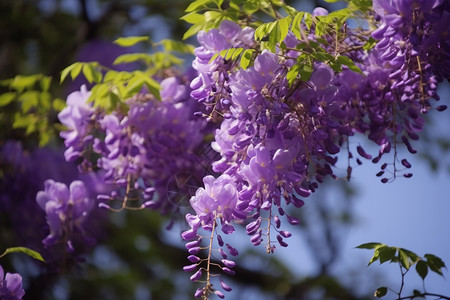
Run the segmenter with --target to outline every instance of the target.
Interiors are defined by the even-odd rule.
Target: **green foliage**
[[[50,90],[52,78],[41,74],[27,75],[29,76],[18,75],[11,79],[1,80],[0,85],[6,87],[9,91],[0,95],[0,107],[7,107],[14,106],[11,118],[12,122],[12,129],[22,129],[27,136],[35,134],[39,139],[39,146],[45,146],[51,139],[57,135],[57,131],[50,120],[52,115],[60,111],[65,105],[62,99],[52,97]]]
[[[41,255],[41,254],[36,251],[33,250],[26,247],[10,247],[12,248],[7,248],[4,253],[0,255],[0,258],[6,255],[11,253],[15,253],[20,252],[25,254],[31,257],[40,261],[45,262],[45,261]]]
[[[381,287],[379,288],[375,291],[374,296],[380,298],[386,295],[387,293],[387,289],[388,291],[387,287]]]
[[[67,67],[61,72],[60,83],[62,83],[67,77],[70,74],[72,81],[82,72],[84,76],[89,83],[97,83],[101,82],[102,78],[101,65],[97,62],[76,62]]]
[[[444,262],[438,257],[432,254],[425,254],[423,258],[411,251],[403,248],[395,247],[391,247],[381,243],[366,243],[356,247],[356,248],[374,250],[374,254],[370,260],[369,265],[379,260],[381,265],[385,262],[398,263],[402,269],[402,279],[414,264],[418,275],[424,280],[428,274],[428,270],[430,270],[442,276],[443,276],[442,269],[446,267]],[[387,287],[381,287],[376,290],[374,295],[380,298],[386,295],[387,291]],[[423,293],[414,289],[413,296],[408,298],[422,297],[429,294]],[[400,300],[401,289],[398,295]]]
[[[198,33],[199,31],[204,30],[206,31],[212,28],[218,27],[222,20],[227,19],[236,19],[231,16],[236,13],[235,9],[231,8],[225,11],[220,8],[224,0],[198,0],[191,3],[185,10],[188,14],[184,15],[181,19],[193,25],[184,33],[183,40],[184,40]],[[205,12],[201,13],[199,12],[206,10]]]
[[[123,47],[130,47],[135,45],[138,43],[146,41],[150,41],[150,38],[146,36],[130,36],[128,37],[121,37],[115,40],[114,43],[119,45]]]

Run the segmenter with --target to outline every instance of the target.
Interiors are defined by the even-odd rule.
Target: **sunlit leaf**
[[[114,43],[119,45],[123,47],[130,47],[138,43],[148,41],[151,39],[147,36],[130,36],[128,37],[121,37],[115,40]]]
[[[17,94],[13,92],[8,92],[0,95],[0,106],[5,106],[12,102],[15,99]]]
[[[41,254],[34,250],[30,249],[26,247],[10,247],[12,248],[7,248],[4,253],[0,255],[0,257],[2,257],[6,255],[11,253],[15,253],[20,252],[25,254],[35,259],[45,262],[46,261],[42,258]]]
[[[384,297],[387,293],[387,287],[381,287],[379,288],[375,291],[374,296],[378,298]]]

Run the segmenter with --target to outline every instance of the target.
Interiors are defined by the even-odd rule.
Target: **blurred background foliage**
[[[37,125],[46,118],[50,121],[33,135],[26,135],[27,127],[14,126],[14,114],[22,108],[17,100],[0,107],[0,148],[4,147],[7,140],[20,141],[24,146],[20,155],[33,158],[40,140],[39,133],[49,133],[47,149],[61,154],[61,142],[57,137],[57,114],[61,101],[69,92],[78,88],[80,83],[58,85],[61,70],[75,61],[99,61],[109,66],[119,51],[127,51],[111,43],[117,37],[132,35],[149,35],[155,41],[168,37],[179,41],[189,26],[179,19],[190,1],[174,0],[8,0],[0,2],[0,67],[1,93],[10,92],[10,79],[19,74],[25,75],[42,74],[51,78],[51,84],[45,91],[52,96],[41,101],[54,108],[45,116],[37,114]],[[97,246],[86,250],[83,262],[77,262],[57,272],[20,254],[9,255],[0,261],[6,271],[20,273],[24,277],[25,299],[191,299],[196,287],[181,269],[187,263],[187,253],[179,236],[181,231],[186,228],[182,216],[162,216],[156,212],[145,211],[97,215],[94,229],[101,232]],[[325,194],[323,186],[308,202],[307,207],[300,212],[301,226],[289,229],[301,239],[291,240],[288,250],[280,254],[290,256],[284,259],[279,255],[267,255],[263,250],[248,246],[241,247],[236,275],[226,280],[234,287],[226,299],[370,299],[369,295],[377,286],[377,278],[372,278],[370,288],[364,291],[358,289],[364,267],[358,270],[341,270],[338,276],[334,270],[339,261],[342,241],[353,222],[352,206],[356,194],[345,181],[329,182]],[[67,182],[76,171],[73,166],[54,159],[52,165],[33,165],[37,170],[20,169],[0,153],[0,188],[3,195],[0,199],[0,253],[6,248],[21,245],[45,252],[40,243],[45,236],[45,217],[36,206],[35,197],[37,191],[43,189],[43,181],[50,177],[58,179],[54,172],[67,173],[73,169],[72,175],[60,174],[60,180]],[[296,8],[312,10],[315,6],[327,7],[327,3],[319,1],[285,1]],[[301,259],[305,246],[309,262],[305,270],[294,270],[289,260]],[[246,240],[244,230],[232,238]],[[165,228],[172,221],[176,221],[170,230]],[[26,222],[38,226],[31,229]],[[37,228],[41,236],[30,230]],[[40,106],[41,102],[33,104],[36,109]],[[65,172],[54,170],[61,167]]]

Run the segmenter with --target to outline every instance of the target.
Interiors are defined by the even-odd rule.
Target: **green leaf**
[[[287,73],[286,78],[288,79],[289,85],[292,85],[293,83],[296,79],[299,73],[300,65],[296,64],[295,65],[291,67],[289,71]]]
[[[185,21],[186,22],[191,24],[195,24],[200,23],[205,21],[205,18],[203,14],[200,14],[192,12],[193,13],[189,13],[180,18],[180,19]]]
[[[378,41],[371,37],[370,37],[368,41],[364,44],[363,49],[363,50],[368,51],[372,49],[378,42]]]
[[[261,2],[262,1],[254,0],[248,0],[250,1],[245,1],[245,2],[242,8],[245,14],[246,14],[250,16],[254,13],[259,10]]]
[[[73,64],[72,64],[64,69],[61,73],[60,84],[64,81],[66,77],[70,74],[73,68],[78,64],[80,63],[75,63]]]
[[[31,108],[34,108],[38,106],[39,102],[39,92],[37,91],[27,91],[19,96],[19,100],[21,101],[22,107],[22,109],[21,107],[23,113],[27,113]]]
[[[374,296],[378,298],[380,298],[386,295],[387,293],[387,287],[382,287],[378,288],[374,293]]]
[[[42,258],[41,254],[36,251],[33,250],[26,247],[10,247],[12,248],[7,248],[4,253],[0,255],[0,258],[8,254],[13,253],[20,252],[24,253],[29,256],[40,261],[44,262],[46,261]]]
[[[280,32],[280,35],[277,42],[280,43],[285,39],[288,33],[289,29],[289,25],[291,22],[292,18],[289,16],[286,17],[279,20],[278,19],[278,24]]]
[[[40,83],[41,89],[41,90],[45,92],[49,90],[51,83],[52,78],[49,76],[44,76],[41,79]]]
[[[285,4],[283,4],[282,7],[291,17],[294,17],[298,12],[295,8]]]
[[[301,80],[305,82],[308,81],[313,71],[313,69],[312,65],[310,61],[309,61],[303,65],[300,66],[299,72]]]
[[[251,62],[254,50],[252,49],[246,49],[243,53],[241,57],[240,64],[240,65],[243,69],[247,69]]]
[[[355,64],[350,58],[346,56],[341,56],[341,55],[336,58],[336,60],[337,62],[343,65],[346,65],[351,71],[356,72],[362,74],[364,74],[363,73],[359,67],[355,65]]]
[[[66,102],[63,100],[59,98],[54,98],[52,102],[52,107],[54,111],[59,112],[65,108],[66,106]]]
[[[151,55],[152,54],[144,53],[126,53],[128,54],[123,54],[119,56],[114,60],[113,64],[116,65],[124,63],[131,63],[139,61],[144,61],[142,62],[148,63],[152,60]]]
[[[0,107],[3,106],[5,106],[12,102],[16,97],[16,93],[12,92],[8,92],[0,95]]]
[[[123,47],[129,47],[141,42],[148,41],[151,39],[147,36],[131,36],[129,37],[121,37],[115,40],[114,43],[119,45]]]
[[[18,92],[22,92],[26,89],[31,89],[36,83],[36,82],[42,78],[42,74],[36,74],[27,76],[19,75],[15,76],[13,80],[10,85],[11,88],[17,90]]]
[[[397,258],[398,258],[401,264],[405,269],[409,270],[410,266],[411,268],[412,263],[411,259],[409,257],[406,252],[401,249],[398,249],[398,254]]]
[[[304,20],[305,24],[306,25],[308,30],[310,30],[313,22],[313,18],[311,14],[305,12],[304,16]]]
[[[190,12],[198,10],[200,8],[206,8],[207,6],[207,4],[214,2],[210,0],[197,0],[193,2],[186,8],[185,12]]]
[[[296,14],[293,20],[292,24],[291,29],[295,36],[300,40],[302,40],[302,37],[300,31],[301,22],[304,16],[305,12],[298,12],[300,13]]]
[[[79,75],[82,69],[83,65],[83,63],[79,63],[79,61],[77,64],[76,62],[70,72],[70,75],[73,81],[78,75]]]
[[[94,83],[92,82],[98,83],[101,81],[102,77],[102,73],[95,68],[96,63],[84,63],[82,68],[83,74],[88,81],[90,83]]]
[[[184,34],[182,39],[184,40],[196,34],[201,30],[203,30],[204,26],[205,26],[205,22],[201,22],[203,23],[198,23],[191,26]]]
[[[442,268],[446,268],[445,264],[442,260],[442,259],[432,254],[425,254],[424,256],[427,260],[427,264],[432,271],[442,276],[443,276],[442,269]]]
[[[377,248],[379,259],[381,264],[387,261],[392,261],[395,257],[397,250],[395,247],[391,247],[386,246],[378,248]]]
[[[386,245],[382,243],[370,242],[372,243],[368,243],[362,244],[356,247],[356,248],[363,249],[374,249],[381,246],[385,246]]]
[[[422,260],[419,260],[416,265],[416,270],[419,275],[422,279],[423,280],[425,279],[428,273],[428,266],[426,262]]]

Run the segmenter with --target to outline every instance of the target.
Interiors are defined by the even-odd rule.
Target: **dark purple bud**
[[[199,241],[197,240],[195,241],[193,241],[186,243],[185,247],[188,249],[190,249],[194,247],[197,247],[199,245]]]
[[[290,224],[292,225],[296,225],[300,223],[299,219],[295,217],[291,216],[290,216],[286,214],[287,219]]]
[[[285,214],[284,210],[280,207],[279,206],[278,211],[280,216],[283,216]]]
[[[387,166],[387,163],[383,163],[381,166],[381,170],[385,170]]]
[[[200,253],[201,248],[199,247],[195,247],[191,248],[187,251],[191,254],[194,255],[198,253],[199,251]]]
[[[222,269],[224,272],[225,273],[229,275],[235,275],[235,271],[230,269],[226,267],[223,267]]]
[[[185,240],[191,240],[197,236],[197,234],[196,230],[190,229],[186,231],[181,234],[182,238]]]
[[[363,157],[367,159],[371,159],[372,157],[371,155],[366,153],[364,149],[359,145],[358,147],[357,145],[357,151],[359,154],[360,155]]]
[[[197,268],[197,264],[192,264],[190,265],[184,266],[183,269],[185,272],[192,272],[196,270]]]
[[[277,216],[279,215],[275,215],[274,218],[274,222],[277,229],[279,229],[281,225],[281,222],[279,217]]]
[[[198,288],[194,294],[194,297],[199,298],[203,296],[204,294],[204,288],[199,288],[199,290]]]
[[[188,257],[188,261],[189,260],[194,263],[196,263],[202,260],[198,257],[194,255],[189,255]]]
[[[239,253],[235,248],[228,244],[226,244],[226,245],[228,249],[229,254],[233,256],[237,256]]]
[[[112,198],[108,195],[103,194],[99,194],[98,196],[97,194],[97,200],[102,201],[112,200],[110,199]]]
[[[224,244],[223,240],[221,236],[222,235],[217,235],[217,240],[220,247],[222,247]]]
[[[98,206],[100,208],[110,209],[112,208],[108,205],[104,203],[99,203]]]
[[[292,204],[293,203],[295,207],[300,208],[305,204],[304,201],[298,198],[294,195],[292,195],[291,200]]]
[[[201,278],[202,274],[202,269],[200,269],[190,277],[190,280],[194,282],[197,281]]]
[[[407,173],[403,175],[405,178],[410,178],[414,175],[411,173]]]
[[[357,157],[356,161],[358,165],[362,165],[362,163],[360,159],[358,158]]]
[[[382,178],[381,181],[383,183],[387,183],[388,182],[388,178]]]
[[[262,231],[263,230],[259,229],[258,230],[251,238],[251,242],[254,244],[260,242],[262,233]]]
[[[409,131],[407,131],[407,134],[410,139],[415,140],[419,140],[419,135],[416,134],[416,133]]]
[[[447,109],[447,105],[441,105],[436,108],[436,109],[441,112],[446,110]]]
[[[279,232],[282,237],[287,238],[291,237],[292,235],[290,232],[286,231],[281,231]]]
[[[225,296],[224,295],[221,291],[217,290],[214,291],[214,292],[220,299],[224,299]]]
[[[403,163],[401,164],[407,168],[411,168],[411,164],[405,159],[402,159],[401,163]]]
[[[288,246],[288,244],[284,242],[282,237],[280,236],[282,235],[277,235],[277,239],[279,244],[281,245],[279,246],[286,247]]]
[[[375,175],[378,177],[380,177],[386,172],[382,170],[382,171],[379,172]]]
[[[258,220],[253,221],[246,226],[246,228],[247,234],[252,235],[254,234],[259,227],[261,223],[261,218],[256,219]]]
[[[417,150],[414,149],[409,142],[409,141],[406,136],[402,136],[402,140],[406,146],[408,150],[411,154],[413,154],[417,153]]]
[[[220,255],[225,259],[227,259],[228,255],[224,252],[222,248],[220,248],[219,251]]]
[[[221,279],[220,280],[221,287],[224,288],[222,289],[228,292],[229,292],[233,289],[228,285]]]
[[[234,268],[236,265],[237,264],[233,261],[225,259],[223,259],[222,262],[226,267],[230,268]]]
[[[311,192],[310,190],[306,189],[301,186],[295,186],[294,188],[298,195],[302,197],[306,197],[310,196]]]

